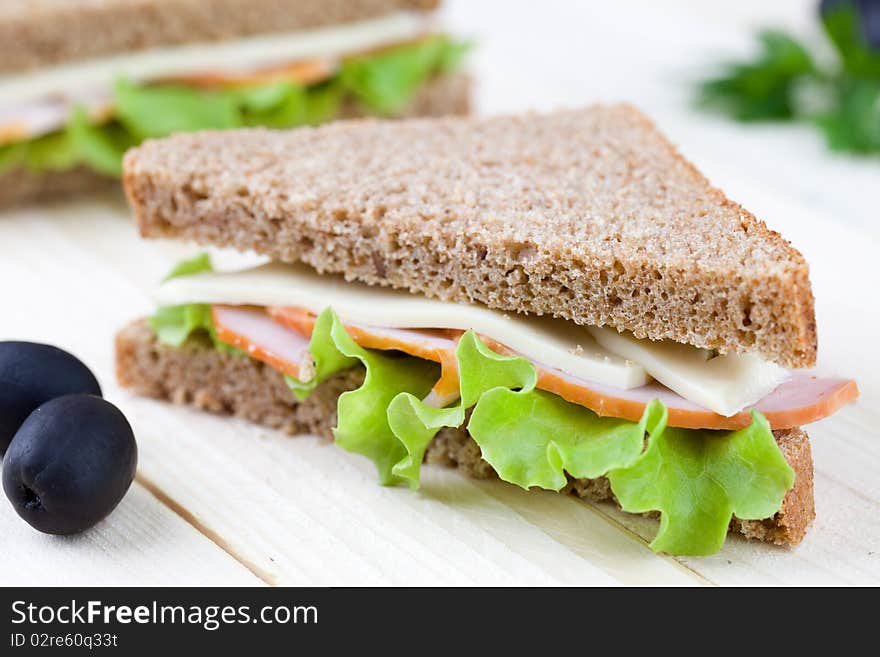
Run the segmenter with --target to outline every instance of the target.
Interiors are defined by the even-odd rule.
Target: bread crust
[[[75,0],[4,0],[0,5],[0,73],[19,71],[88,58],[159,47],[211,41],[219,41],[265,33],[301,30],[373,18],[403,10],[430,10],[437,6],[439,0]]]
[[[656,340],[671,340],[724,352],[755,353],[789,368],[814,365],[817,347],[809,269],[802,255],[778,234],[713,188],[640,113],[628,105],[592,107],[540,115],[415,120],[402,123],[355,121],[285,132],[254,130],[200,133],[147,142],[126,156],[123,182],[144,236],[175,238],[260,252],[280,261],[308,263],[321,272],[341,272],[348,278],[460,302],[480,302],[504,311],[559,316],[580,324],[606,326]]]
[[[142,395],[197,407],[210,412],[233,415],[292,434],[309,433],[332,438],[332,428],[336,423],[336,400],[341,393],[359,386],[363,379],[363,369],[352,369],[323,383],[303,403],[296,400],[277,371],[258,361],[245,357],[221,353],[213,348],[206,338],[193,337],[179,349],[161,344],[144,320],[137,320],[121,330],[116,337],[116,366],[119,383]],[[815,516],[813,493],[813,467],[808,435],[799,428],[773,432],[783,454],[796,473],[795,486],[785,497],[781,509],[773,518],[757,521],[732,520],[731,530],[750,538],[781,545],[795,545],[801,541]],[[469,476],[480,478],[495,478],[495,473],[482,458],[479,448],[463,429],[443,429],[428,446],[425,462],[456,467]],[[563,491],[596,501],[614,500],[608,481],[604,477],[592,480],[573,479]]]

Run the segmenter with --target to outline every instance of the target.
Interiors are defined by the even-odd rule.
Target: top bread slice
[[[373,18],[401,10],[426,10],[435,8],[440,0],[3,0],[0,4],[0,74],[81,59],[157,47],[209,41],[216,41],[265,33],[299,30]]]
[[[806,261],[789,243],[709,184],[639,112],[626,105],[513,116],[406,120],[401,122],[361,120],[284,132],[253,130],[196,133],[147,142],[125,156],[123,182],[144,236],[180,238],[204,244],[252,250],[286,262],[304,261],[322,272],[339,272],[352,279],[457,301],[477,301],[505,311],[553,315],[587,325],[605,325],[656,340],[667,339],[723,352],[754,353],[787,367],[813,366],[817,349],[813,300]]]

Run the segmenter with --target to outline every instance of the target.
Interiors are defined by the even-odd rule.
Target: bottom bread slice
[[[21,166],[0,171],[0,207],[14,206],[31,202],[58,198],[75,194],[85,194],[120,185],[118,180],[101,174],[85,166],[79,166],[69,170],[33,172]],[[465,73],[459,72],[436,76],[425,83],[416,93],[410,101],[394,115],[398,118],[442,116],[468,114],[470,107],[470,77]],[[364,115],[362,108],[349,98],[340,109],[338,119],[356,118]]]
[[[33,172],[25,168],[18,167],[0,172],[0,207],[13,206],[39,200],[49,200],[74,194],[95,192],[118,185],[118,181],[98,173],[84,166],[79,166],[69,170],[56,171]]]
[[[336,423],[336,403],[339,395],[358,386],[363,379],[363,371],[357,368],[324,382],[305,401],[297,402],[279,372],[260,362],[240,355],[227,354],[214,349],[206,337],[195,336],[178,349],[161,344],[144,320],[137,320],[119,332],[116,339],[116,365],[119,382],[139,394],[197,407],[210,412],[233,415],[292,434],[311,433],[332,438],[332,428]],[[801,541],[814,517],[813,464],[808,436],[802,429],[794,429],[773,432],[782,453],[796,473],[795,485],[785,496],[781,509],[771,518],[763,520],[732,520],[731,530],[751,538],[782,545],[795,545]],[[480,449],[464,429],[443,429],[430,444],[426,454],[426,462],[456,467],[471,476],[479,478],[496,477],[494,471],[481,457]],[[605,477],[594,479],[572,479],[563,491],[596,501],[614,500],[608,481]]]

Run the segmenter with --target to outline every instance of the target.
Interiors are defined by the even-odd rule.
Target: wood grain
[[[0,511],[0,586],[128,586],[145,585],[190,586],[222,585],[235,586],[256,586],[264,584],[237,561],[155,499],[146,489],[136,483],[113,514],[91,531],[76,536],[58,537],[40,534],[21,521],[4,499]]]

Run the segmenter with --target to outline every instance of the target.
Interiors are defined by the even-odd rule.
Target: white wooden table
[[[51,342],[72,350],[95,370],[108,398],[123,409],[135,428],[140,448],[139,478],[111,518],[81,536],[62,539],[40,535],[21,522],[6,502],[0,499],[0,585],[105,584],[112,585],[409,584],[879,584],[880,573],[880,354],[875,347],[880,317],[877,267],[879,162],[828,156],[813,133],[796,127],[744,128],[689,111],[687,81],[713,53],[748,48],[750,29],[765,22],[809,31],[813,2],[684,2],[465,1],[448,3],[447,21],[481,44],[473,59],[480,111],[489,112],[576,105],[596,100],[629,100],[649,113],[715,183],[790,239],[811,261],[820,333],[820,366],[857,378],[863,394],[860,401],[810,429],[816,465],[817,520],[804,544],[791,551],[731,538],[721,553],[706,559],[677,559],[653,554],[647,546],[657,524],[553,493],[530,493],[496,482],[475,482],[450,471],[427,467],[420,493],[376,486],[371,464],[313,437],[287,438],[267,430],[131,396],[114,383],[113,333],[130,319],[151,312],[148,290],[187,247],[138,240],[124,203],[114,196],[5,213],[0,220],[0,337]]]

